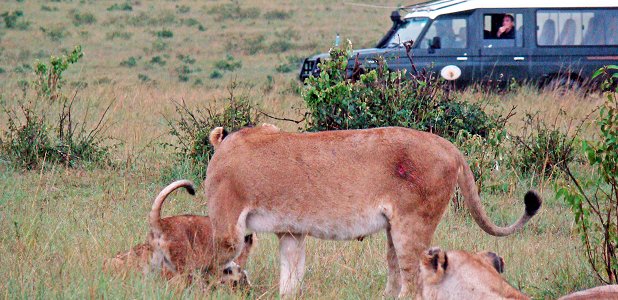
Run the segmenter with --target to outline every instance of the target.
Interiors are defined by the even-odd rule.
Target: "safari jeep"
[[[618,0],[597,0],[593,1],[575,0],[536,0],[506,1],[484,0],[438,0],[400,8],[391,14],[392,27],[374,48],[355,50],[347,67],[352,68],[357,54],[364,70],[376,68],[376,57],[383,57],[390,69],[414,72],[403,43],[412,41],[411,56],[417,70],[425,69],[439,73],[461,86],[480,81],[507,83],[512,80],[537,82],[541,84],[555,84],[577,86],[588,81],[595,70],[605,65],[618,64]],[[305,59],[300,72],[300,80],[304,81],[309,75],[318,76],[320,60],[327,58],[327,53]]]

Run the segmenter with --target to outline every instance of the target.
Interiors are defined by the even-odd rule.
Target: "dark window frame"
[[[618,47],[618,43],[609,45],[597,45],[593,44],[587,45],[578,44],[570,45],[540,45],[539,42],[538,33],[540,26],[538,23],[538,12],[567,12],[572,11],[584,13],[586,12],[605,11],[614,11],[618,16],[618,9],[614,8],[606,7],[608,8],[539,8],[535,9],[533,15],[535,28],[534,33],[535,46],[539,48],[569,48],[573,47],[580,48],[595,47],[593,48],[606,47]],[[582,42],[584,37],[582,35]]]
[[[452,13],[440,15],[433,19],[430,19],[430,22],[426,25],[424,29],[419,35],[419,41],[425,40],[426,35],[435,22],[447,17],[452,18],[464,18],[466,21],[466,45],[462,48],[440,48],[443,49],[468,49],[470,46],[471,30],[470,25],[471,21],[470,18],[472,15],[473,11],[466,11],[462,12]],[[429,48],[423,48],[422,42],[416,43],[416,44],[413,48],[426,50]]]

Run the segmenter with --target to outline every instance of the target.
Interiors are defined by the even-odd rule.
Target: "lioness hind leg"
[[[401,287],[400,278],[400,271],[397,256],[393,242],[391,234],[391,230],[389,227],[386,231],[387,241],[387,253],[388,271],[388,275],[386,287],[384,293],[384,297],[398,297]]]
[[[304,275],[305,261],[305,245],[304,241],[305,237],[304,235],[291,234],[288,233],[284,234],[278,234],[280,246],[280,296],[283,298],[287,298],[294,297],[300,289],[300,285]]]
[[[422,253],[429,245],[436,226],[432,224],[423,224],[417,215],[394,216],[389,222],[391,227],[391,235],[399,266],[400,278],[400,285],[399,298],[410,297],[415,292],[416,278],[418,271],[418,264],[419,258]]]

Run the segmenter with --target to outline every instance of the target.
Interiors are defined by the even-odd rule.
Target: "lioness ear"
[[[281,130],[276,126],[272,124],[266,123],[264,123],[260,126],[264,129],[266,129],[273,132],[280,132]]]
[[[503,258],[493,252],[485,251],[487,252],[483,252],[479,253],[490,265],[494,267],[498,273],[503,273],[504,271],[505,264]]]
[[[422,259],[421,263],[421,267],[427,271],[431,274],[427,280],[430,282],[435,283],[439,282],[442,278],[448,267],[448,257],[446,252],[437,247],[433,247],[426,251]]]
[[[228,134],[226,130],[222,127],[216,127],[210,132],[209,136],[209,140],[211,144],[216,149],[227,135]]]

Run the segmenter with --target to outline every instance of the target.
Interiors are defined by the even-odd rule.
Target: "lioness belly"
[[[310,213],[299,215],[291,212],[285,213],[280,213],[271,211],[264,209],[256,209],[248,213],[246,222],[248,230],[255,232],[264,232],[285,233],[306,234],[317,238],[331,240],[351,240],[370,235],[387,228],[388,222],[385,216],[381,213],[379,209],[368,210],[363,212],[351,212],[351,214],[343,216],[339,216],[324,214],[310,214]]]

